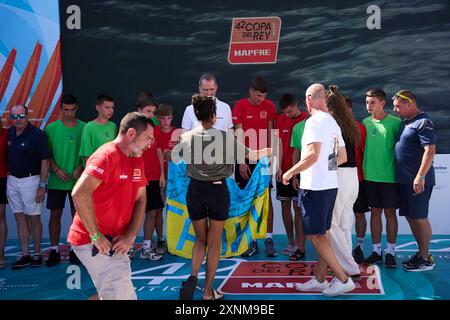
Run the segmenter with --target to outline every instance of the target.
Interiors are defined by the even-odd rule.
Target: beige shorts
[[[127,254],[116,254],[112,256],[104,255],[99,253],[94,257],[92,257],[93,244],[86,244],[88,245],[76,246],[72,246],[74,251],[87,270],[90,275],[98,294],[100,300],[138,300],[131,279],[131,273],[130,260]]]

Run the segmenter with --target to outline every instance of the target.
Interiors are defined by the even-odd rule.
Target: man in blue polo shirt
[[[42,233],[42,227],[40,216],[45,195],[45,189],[48,173],[49,159],[51,155],[47,141],[44,132],[32,125],[28,121],[28,111],[25,105],[15,105],[10,110],[10,117],[13,124],[8,130],[7,154],[8,158],[7,197],[12,210],[14,213],[18,228],[18,235],[21,243],[22,257],[12,265],[12,269],[18,269],[30,266],[36,267],[42,265],[41,247]],[[34,255],[30,257],[29,242],[30,232],[34,246]]]
[[[418,252],[409,260],[403,262],[403,266],[406,271],[424,271],[433,270],[435,265],[432,257],[429,253],[429,245],[432,234],[431,227],[428,218],[429,202],[435,181],[433,162],[436,150],[436,133],[435,126],[430,117],[418,108],[415,94],[408,90],[401,90],[393,96],[393,109],[403,120],[399,138],[395,146],[396,170],[396,180],[398,184],[401,198],[400,215],[406,217],[419,248]]]

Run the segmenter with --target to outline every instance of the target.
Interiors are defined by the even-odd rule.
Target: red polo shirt
[[[154,129],[154,139],[149,149],[145,150],[142,156],[144,162],[145,174],[148,181],[154,181],[160,179],[161,170],[157,153],[157,149],[161,147],[161,132],[159,127],[155,126]]]
[[[162,132],[161,130],[160,139],[160,146],[162,151],[168,150],[172,150],[173,148],[178,142],[180,134],[180,129],[172,127],[172,129],[168,132]],[[165,158],[164,160],[164,164],[165,176],[167,180],[168,170],[168,162]]]
[[[298,123],[308,117],[305,112],[301,112],[301,114],[297,117],[292,119],[284,114],[279,115],[275,124],[275,128],[279,130],[278,134],[282,142],[283,153],[283,157],[281,167],[283,174],[287,171],[293,166],[292,163],[294,149],[290,145],[293,127]]]
[[[268,130],[270,121],[275,121],[277,117],[277,112],[275,106],[272,101],[266,99],[259,105],[255,105],[251,104],[247,97],[238,101],[235,105],[232,112],[233,122],[235,124],[241,124],[246,135],[245,140],[245,145],[252,149],[262,149],[268,147],[270,134]],[[253,130],[257,133],[253,136],[252,141],[250,141],[249,130]]]
[[[0,177],[4,178],[5,176],[6,178],[8,170],[7,167],[7,150],[6,152],[7,146],[7,137],[8,133],[7,129],[1,128],[0,131]]]
[[[355,153],[356,161],[357,165],[358,179],[360,182],[364,180],[364,176],[362,166],[362,161],[363,163],[365,144],[366,134],[366,130],[364,126],[362,124],[355,120],[360,130],[360,144],[355,149]]]
[[[113,237],[125,234],[131,222],[136,198],[139,188],[147,185],[144,174],[143,158],[127,157],[113,142],[109,142],[99,148],[88,160],[84,172],[102,181],[98,188],[94,191],[93,195],[94,211],[99,229],[102,234]],[[68,238],[68,242],[74,245],[84,245],[91,242],[89,235],[82,222],[78,213],[76,213],[69,231]]]

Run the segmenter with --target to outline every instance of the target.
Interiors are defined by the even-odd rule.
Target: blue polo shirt
[[[20,178],[27,177],[31,175],[39,175],[41,170],[41,161],[51,158],[51,154],[46,137],[43,131],[32,125],[29,123],[23,133],[17,136],[15,127],[9,127],[8,132],[7,152],[8,160],[8,169],[11,175]]]
[[[419,170],[424,152],[424,146],[436,144],[436,132],[435,125],[426,113],[421,113],[409,120],[403,120],[400,130],[400,135],[395,147],[396,169],[396,182],[403,184],[412,184]],[[425,185],[435,185],[435,173],[432,165],[425,177]]]

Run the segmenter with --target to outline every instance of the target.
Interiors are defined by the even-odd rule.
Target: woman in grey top
[[[203,300],[214,300],[223,298],[223,293],[212,288],[219,261],[221,249],[221,238],[225,221],[228,217],[228,212],[230,205],[230,197],[225,179],[232,175],[234,162],[243,163],[245,158],[256,161],[265,156],[271,156],[271,148],[253,151],[238,142],[232,132],[226,132],[213,128],[216,118],[216,101],[214,97],[208,97],[197,94],[192,97],[195,115],[201,124],[196,128],[183,134],[178,145],[172,150],[172,158],[174,162],[183,158],[187,165],[187,174],[190,178],[186,199],[189,216],[192,222],[196,238],[192,254],[192,270],[191,275],[183,285],[180,291],[180,300],[192,300],[198,278],[198,273],[207,249],[206,274]]]

